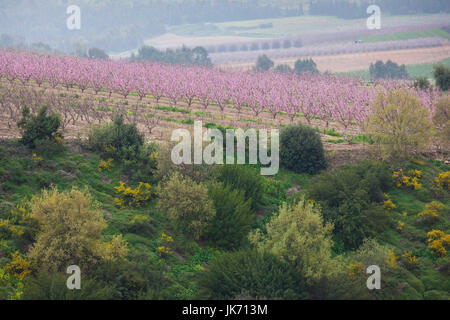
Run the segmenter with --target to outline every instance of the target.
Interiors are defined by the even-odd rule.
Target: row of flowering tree
[[[362,124],[369,114],[369,105],[376,95],[378,90],[388,90],[406,87],[424,103],[433,112],[433,106],[441,93],[435,89],[415,90],[409,81],[382,81],[369,85],[360,80],[330,75],[315,75],[307,74],[301,75],[267,72],[261,73],[249,72],[225,71],[207,68],[151,63],[130,63],[122,61],[108,61],[84,59],[70,56],[45,56],[24,52],[0,51],[0,78],[4,78],[12,82],[19,81],[24,84],[34,82],[41,88],[44,84],[53,88],[60,87],[68,89],[76,87],[83,92],[90,88],[95,95],[102,91],[111,96],[113,92],[122,95],[125,99],[133,92],[142,100],[151,96],[158,103],[163,96],[174,106],[182,102],[190,109],[194,103],[202,106],[206,109],[213,104],[219,107],[222,112],[227,108],[234,108],[239,114],[244,108],[252,111],[257,118],[264,110],[270,112],[275,121],[280,113],[286,114],[293,121],[298,114],[302,114],[309,124],[313,119],[319,118],[327,122],[332,121],[339,122],[345,129],[355,123]]]

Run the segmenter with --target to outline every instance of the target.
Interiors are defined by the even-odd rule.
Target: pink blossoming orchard
[[[30,104],[31,109],[45,95],[53,108],[61,114],[66,127],[75,126],[81,130],[83,123],[108,121],[114,112],[123,111],[129,120],[137,122],[151,134],[154,128],[166,129],[183,123],[183,118],[192,117],[207,122],[212,121],[236,127],[246,127],[277,126],[299,121],[323,128],[334,128],[349,140],[358,134],[370,112],[369,105],[380,90],[386,91],[405,87],[433,113],[433,106],[442,94],[438,89],[414,89],[411,81],[377,81],[369,85],[361,80],[325,74],[321,75],[306,74],[302,76],[271,72],[262,73],[229,71],[208,68],[150,63],[130,63],[122,61],[108,61],[84,59],[70,56],[48,56],[22,52],[0,51],[0,76],[1,82],[0,101],[3,129],[11,129],[18,117],[23,104]],[[29,101],[24,101],[24,91],[14,99],[14,90],[31,91],[28,95]],[[170,105],[163,110],[155,106]]]

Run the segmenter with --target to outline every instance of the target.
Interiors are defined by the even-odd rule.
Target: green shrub
[[[305,280],[298,271],[287,263],[282,262],[272,255],[267,253],[259,253],[254,250],[247,250],[222,254],[210,262],[208,269],[201,277],[199,281],[199,298],[204,299],[232,299],[244,294],[253,298],[282,299],[303,299],[307,298]]]
[[[450,87],[450,68],[444,65],[440,64],[439,65],[435,65],[434,68],[433,74],[436,81],[437,86],[443,91],[447,91]]]
[[[59,115],[54,113],[47,115],[48,107],[44,106],[39,109],[37,115],[31,114],[30,109],[25,106],[22,110],[22,118],[17,122],[17,126],[18,126],[21,132],[22,138],[20,139],[21,143],[32,148],[36,147],[36,142],[40,140],[55,140],[56,134],[60,126],[61,121]]]
[[[244,191],[238,190],[231,190],[230,186],[226,187],[221,184],[218,184],[211,187],[209,191],[209,197],[213,200],[216,213],[216,215],[211,222],[207,236],[207,239],[213,241],[216,246],[225,249],[237,249],[249,231],[254,220],[254,214],[251,209],[251,200],[245,201]]]
[[[138,130],[135,123],[131,124],[124,124],[123,115],[119,115],[114,118],[113,122],[97,126],[92,126],[88,134],[88,144],[90,148],[102,154],[106,158],[112,158],[119,161],[126,160],[135,160],[139,159],[141,154],[144,143],[144,137]]]
[[[260,175],[258,171],[252,168],[241,165],[224,165],[217,168],[217,180],[221,182],[226,186],[230,186],[234,190],[242,190],[245,195],[245,200],[251,200],[252,208],[256,209],[261,206],[264,189],[264,178]]]
[[[320,139],[320,135],[312,128],[301,125],[285,127],[281,132],[280,141],[280,162],[284,167],[297,173],[306,173],[313,174],[327,167],[322,143]]]
[[[162,182],[156,189],[156,193],[159,199],[157,207],[161,211],[166,212],[175,227],[186,234],[190,235],[196,240],[200,239],[207,229],[209,224],[214,217],[215,213],[213,202],[209,199],[207,187],[201,183],[197,183],[188,177],[183,177],[177,172],[172,174],[168,180]]]
[[[105,300],[114,298],[113,289],[100,282],[96,279],[92,279],[83,277],[81,288],[80,290],[68,290],[66,283],[68,275],[63,273],[50,273],[44,270],[40,270],[36,275],[25,280],[22,299],[27,300]]]
[[[412,154],[417,153],[427,148],[433,132],[428,109],[422,106],[421,102],[417,98],[413,96],[405,89],[401,89],[396,91],[389,91],[388,93],[380,92],[371,105],[372,112],[368,119],[367,129],[367,133],[371,134],[375,144],[374,149],[380,158],[393,160],[402,162],[410,158]]]
[[[383,192],[388,188],[390,181],[390,172],[387,166],[382,164],[373,164],[369,162],[364,162],[357,165],[348,165],[328,173],[322,174],[318,179],[317,183],[311,185],[307,192],[309,198],[318,202],[322,208],[322,213],[326,221],[332,221],[335,227],[334,232],[337,242],[342,241],[346,249],[353,249],[358,247],[362,242],[364,238],[375,237],[387,227],[389,221],[389,217],[383,208],[380,203],[384,199]]]

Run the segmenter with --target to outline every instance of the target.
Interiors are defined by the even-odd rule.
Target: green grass
[[[236,21],[220,23],[206,24],[190,24],[174,26],[169,26],[167,32],[186,37],[225,36],[236,36],[256,38],[273,38],[320,33],[335,33],[337,28],[342,31],[350,31],[366,28],[366,19],[348,20],[327,16],[300,16],[292,17],[252,20]],[[435,21],[447,21],[450,15],[445,14],[422,14],[424,15],[392,16],[383,16],[383,26],[387,27],[391,27],[407,25],[417,25],[426,24]],[[260,25],[269,23],[273,24],[273,28],[261,28]],[[431,36],[442,36],[444,35],[434,30]],[[151,44],[153,40],[150,39],[145,42]],[[398,35],[396,37],[405,37]]]
[[[428,29],[420,31],[400,32],[396,33],[379,35],[373,35],[361,37],[362,42],[378,42],[391,41],[404,40],[424,38],[433,37],[444,38],[442,39],[450,40],[450,33],[447,32],[441,29]]]

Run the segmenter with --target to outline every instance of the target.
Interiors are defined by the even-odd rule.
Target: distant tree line
[[[208,52],[202,47],[196,47],[192,49],[188,48],[184,46],[180,49],[167,49],[163,51],[150,46],[144,46],[140,48],[137,55],[132,55],[131,61],[152,61],[157,62],[177,64],[188,65],[195,65],[211,67],[213,64],[208,56]]]
[[[369,70],[371,79],[376,79],[380,78],[387,79],[405,79],[409,77],[405,65],[399,65],[395,63],[389,60],[385,63],[377,60],[375,64],[371,63]]]
[[[312,59],[299,59],[296,61],[293,70],[288,64],[280,64],[275,67],[275,63],[266,55],[260,55],[257,60],[255,70],[258,71],[265,71],[274,70],[278,72],[294,72],[299,75],[303,73],[310,73],[315,74],[319,72],[315,63]]]

